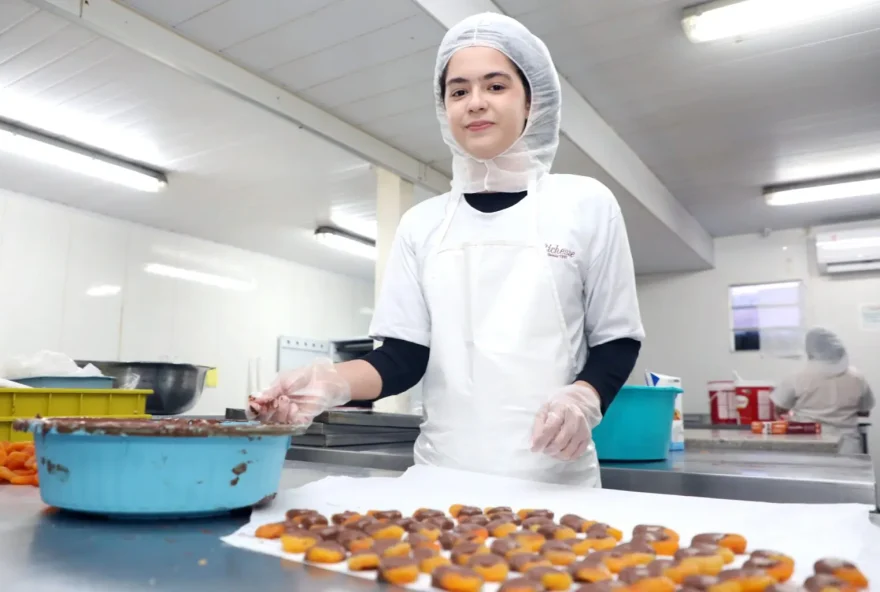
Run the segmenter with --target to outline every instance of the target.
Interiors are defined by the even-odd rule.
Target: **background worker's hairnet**
[[[845,347],[836,334],[824,328],[814,328],[807,332],[805,340],[805,351],[810,362],[819,365],[832,374],[841,374],[849,368],[849,360]]]
[[[558,147],[561,112],[561,94],[558,75],[548,50],[544,43],[515,19],[496,13],[485,13],[468,17],[451,28],[444,37],[439,49],[435,69],[434,86],[437,114],[444,140],[453,152],[453,188],[464,193],[488,191],[519,191],[527,189],[530,180],[536,180],[549,172]],[[441,81],[445,77],[447,65],[454,53],[461,49],[474,46],[494,48],[507,56],[521,71],[528,81],[531,92],[531,105],[525,130],[519,139],[502,154],[488,161],[481,161],[469,155],[454,139],[447,120]]]

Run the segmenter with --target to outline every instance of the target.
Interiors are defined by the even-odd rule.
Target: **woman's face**
[[[457,51],[449,61],[446,72],[445,106],[448,122],[454,138],[460,146],[472,156],[481,160],[489,160],[506,151],[522,134],[530,108],[525,89],[514,65],[502,52],[486,47],[469,47]]]

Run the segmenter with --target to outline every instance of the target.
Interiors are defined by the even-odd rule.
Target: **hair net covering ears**
[[[526,190],[531,180],[535,181],[549,172],[558,147],[561,112],[561,93],[558,75],[548,50],[544,43],[515,19],[496,13],[483,13],[466,18],[448,31],[439,48],[435,69],[434,86],[437,113],[444,141],[451,148],[453,155],[453,189],[465,193],[489,191],[509,192]],[[493,159],[481,161],[471,156],[455,141],[448,123],[440,81],[453,54],[461,49],[476,46],[493,48],[504,54],[523,72],[531,87],[531,105],[526,126],[520,138],[507,150]]]
[[[833,374],[839,374],[845,372],[849,366],[849,359],[845,348],[835,333],[823,328],[814,328],[807,332],[805,340],[805,349],[808,359],[815,364],[820,365]]]

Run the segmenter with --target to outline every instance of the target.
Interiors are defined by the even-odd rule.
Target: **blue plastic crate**
[[[676,395],[684,391],[676,387],[661,387],[626,385],[620,391],[608,409],[600,424],[592,432],[599,460],[610,461],[660,461],[668,459]]]
[[[108,389],[113,387],[114,378],[105,376],[91,377],[61,376],[62,377],[45,376],[17,379],[14,382],[34,388],[81,389]]]

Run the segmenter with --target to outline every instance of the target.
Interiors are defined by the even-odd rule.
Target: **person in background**
[[[599,472],[592,432],[634,367],[644,335],[637,300],[633,263],[623,217],[613,194],[595,178],[549,173],[560,141],[561,95],[558,75],[546,46],[519,22],[495,13],[471,16],[449,30],[441,43],[433,75],[436,109],[443,137],[453,154],[452,191],[414,206],[402,217],[390,254],[370,333],[383,344],[364,358],[331,366],[320,363],[281,374],[269,389],[249,401],[250,416],[270,421],[308,424],[321,411],[353,400],[369,400],[403,393],[423,378],[423,424],[413,453],[417,463],[547,482],[600,486]]]
[[[857,454],[863,452],[858,426],[858,417],[871,411],[876,403],[873,394],[863,375],[849,364],[849,359],[843,344],[835,334],[823,328],[815,328],[807,332],[805,343],[807,362],[804,368],[781,383],[771,394],[771,398],[780,413],[790,413],[790,420],[821,423],[824,434],[841,435],[840,454]]]

